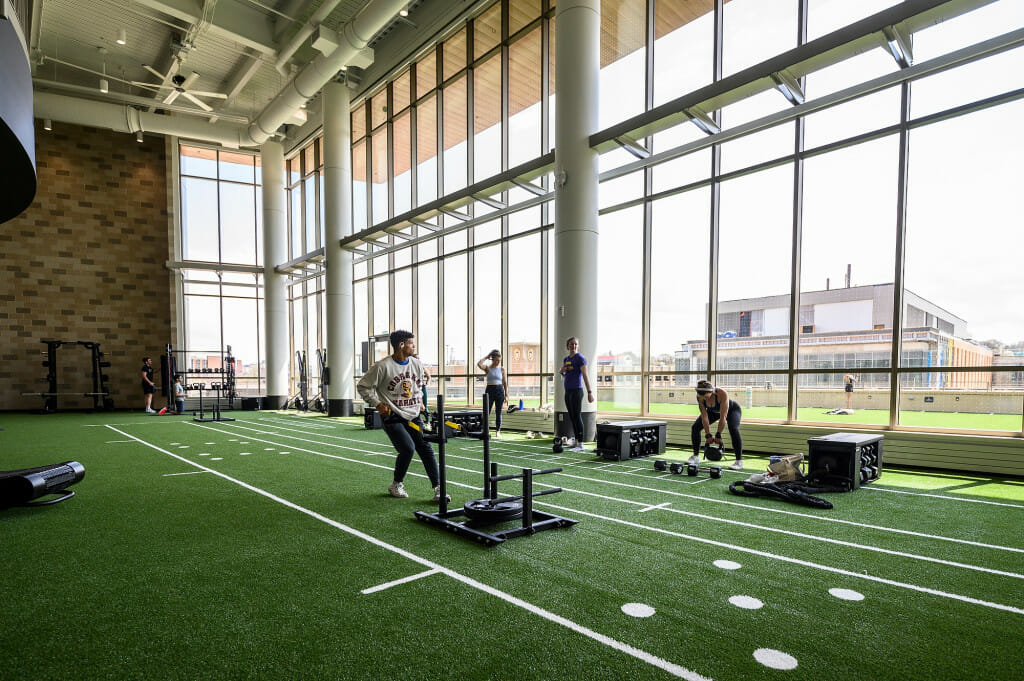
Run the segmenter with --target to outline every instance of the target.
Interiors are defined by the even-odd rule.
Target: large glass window
[[[251,267],[261,265],[262,233],[259,158],[252,153],[227,151],[182,144],[179,148],[182,228],[180,257],[184,265],[179,271],[183,301],[183,326],[180,346],[182,367],[221,368],[229,352],[235,360],[237,396],[263,393],[261,362],[263,357],[260,300],[262,296],[262,279]],[[216,271],[189,268],[191,262],[216,263],[220,269]]]
[[[632,373],[641,371],[642,343],[642,306],[637,303],[642,300],[643,264],[643,212],[641,208],[632,208],[604,215],[600,221],[601,239],[599,245],[598,272],[615,274],[598,278],[597,303],[597,357],[587,359],[598,378],[596,397],[599,409],[638,412],[640,408],[640,376]]]
[[[601,57],[599,120],[602,128],[641,112],[645,108],[646,19],[646,0],[603,0],[601,4]]]
[[[537,28],[509,46],[509,167],[514,167],[536,157],[542,152],[541,145],[542,134],[541,123],[542,70],[540,66],[542,57],[541,29]]]
[[[925,428],[958,410],[976,415],[946,419],[938,428],[1020,432],[1024,330],[1005,305],[1024,285],[1012,259],[1022,200],[1012,182],[1022,174],[1021,134],[1024,48],[1015,49],[827,106],[664,161],[657,155],[708,139],[708,133],[689,121],[619,142],[625,147],[600,150],[600,173],[632,163],[630,173],[600,183],[599,243],[595,369],[599,411],[693,416],[692,382],[708,374],[744,404],[745,418]],[[498,0],[353,109],[354,209],[356,231],[431,203],[534,158],[554,144],[555,26],[552,4],[536,0]],[[540,406],[554,382],[537,374],[562,357],[562,339],[553,339],[554,257],[542,258],[555,210],[550,202],[496,217],[486,214],[533,199],[554,181],[551,173],[458,199],[401,230],[419,242],[381,257],[357,276],[365,308],[356,323],[376,330],[384,320],[416,324],[422,355],[445,380],[441,388],[450,399],[476,401],[475,361],[493,347],[503,347],[513,399]],[[811,42],[901,3],[890,0],[603,0],[601,17],[599,126],[606,128],[709,86],[793,50],[804,33]],[[1021,1],[1007,0],[928,24],[912,37],[914,64],[962,49],[1021,25]],[[800,83],[809,103],[902,71],[882,41],[834,63],[811,71]],[[737,98],[725,93],[704,111],[727,132],[794,110],[777,88],[750,88]],[[210,158],[195,157],[187,191],[220,193]],[[305,193],[309,167],[290,165],[289,182]],[[223,242],[196,235],[195,252],[219,250]],[[299,200],[292,209],[306,221],[311,204]],[[502,290],[502,256],[507,256],[508,290]],[[909,95],[909,120],[901,121],[903,96]],[[789,384],[796,384],[797,404],[789,403]]]

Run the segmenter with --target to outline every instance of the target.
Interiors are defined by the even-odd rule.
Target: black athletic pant
[[[573,428],[575,438],[578,445],[582,445],[584,441],[584,426],[582,416],[582,403],[585,390],[581,388],[577,389],[565,389],[564,398],[568,416]]]
[[[489,411],[495,415],[495,430],[500,431],[502,424],[502,416],[504,400],[504,389],[502,385],[492,385],[486,385],[484,399],[488,401],[488,405]]]
[[[425,471],[432,487],[436,487],[439,483],[439,477],[438,466],[432,446],[422,438],[422,432],[423,424],[419,416],[408,423],[419,425],[420,430],[410,428],[405,421],[399,417],[390,417],[383,422],[383,427],[398,454],[396,458],[393,481],[398,482],[404,481],[414,453],[418,454],[424,466]]]
[[[742,411],[738,403],[730,400],[726,421],[733,450],[737,460],[742,459],[742,439],[739,428],[741,419]],[[699,455],[703,429],[703,420],[698,416],[692,427],[691,437],[694,455]],[[708,417],[709,426],[720,419],[720,414],[709,412]]]

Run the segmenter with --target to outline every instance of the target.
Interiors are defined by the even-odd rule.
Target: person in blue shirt
[[[560,372],[564,381],[564,396],[566,409],[574,432],[576,444],[569,451],[583,452],[584,430],[582,415],[582,402],[584,394],[584,385],[588,402],[593,403],[594,397],[586,370],[587,362],[583,355],[578,352],[579,340],[575,337],[570,337],[566,342],[566,348],[569,353],[563,360]]]

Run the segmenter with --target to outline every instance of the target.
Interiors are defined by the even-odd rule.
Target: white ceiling
[[[168,109],[187,114],[236,122],[251,122],[281,90],[295,72],[317,56],[307,39],[284,66],[282,71],[274,67],[284,46],[305,24],[325,0],[35,0],[40,6],[37,25],[29,31],[35,89],[109,102],[128,103],[146,110]],[[208,114],[186,96],[177,96],[169,107],[164,101],[172,91],[170,77],[176,73],[193,78],[186,91],[221,93],[227,99],[194,95],[214,110]],[[335,31],[350,21],[370,0],[340,0],[322,24]],[[99,87],[101,77],[109,82],[109,93],[101,94]],[[120,28],[126,32],[126,45],[116,43]],[[168,77],[161,79],[143,67],[144,63]]]

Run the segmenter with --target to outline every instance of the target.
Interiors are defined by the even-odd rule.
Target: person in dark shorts
[[[854,389],[854,385],[859,379],[859,377],[848,373],[844,375],[844,390],[846,394],[846,408],[851,409],[853,391]]]
[[[144,398],[145,412],[149,414],[153,414],[157,413],[152,407],[152,402],[155,389],[155,384],[153,380],[153,369],[151,357],[144,357],[141,372],[141,379]]]

